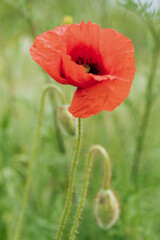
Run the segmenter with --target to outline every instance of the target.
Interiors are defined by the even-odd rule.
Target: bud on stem
[[[106,230],[110,228],[115,224],[119,217],[120,213],[119,201],[118,200],[114,192],[110,189],[106,190],[102,189],[98,192],[95,202],[95,207],[94,212],[96,219],[97,223],[99,226],[101,228]]]
[[[38,118],[33,145],[31,154],[28,166],[26,182],[24,188],[24,194],[22,202],[22,206],[18,220],[14,236],[13,237],[14,240],[19,240],[20,238],[22,228],[23,224],[23,221],[27,206],[28,202],[29,192],[32,181],[32,171],[36,158],[38,147],[39,140],[40,136],[40,131],[41,129],[43,116],[45,103],[46,95],[49,90],[53,90],[58,94],[61,99],[62,103],[65,104],[65,99],[64,95],[62,91],[59,87],[54,84],[47,84],[49,85],[45,86],[42,92],[40,104],[40,108]]]
[[[76,118],[73,117],[68,110],[68,105],[63,105],[58,108],[57,114],[57,118],[58,122],[63,129],[70,135],[75,136],[76,132]]]
[[[88,155],[86,161],[86,165],[85,170],[84,179],[81,196],[79,204],[77,210],[73,225],[71,230],[69,240],[74,240],[76,235],[77,229],[79,222],[80,217],[83,209],[86,198],[89,181],[90,173],[91,172],[92,160],[95,153],[98,152],[101,154],[104,160],[105,167],[104,176],[104,187],[106,190],[110,186],[111,178],[111,162],[109,156],[107,152],[102,146],[98,145],[93,145],[88,151]]]

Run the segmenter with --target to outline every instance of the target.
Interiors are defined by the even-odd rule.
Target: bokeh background
[[[76,23],[90,20],[100,25],[104,28],[113,28],[130,38],[133,42],[135,48],[136,72],[130,95],[121,106],[112,112],[102,112],[83,121],[83,143],[77,172],[76,185],[73,201],[73,207],[63,239],[67,239],[69,229],[72,224],[83,181],[84,166],[87,150],[92,144],[100,144],[107,149],[112,160],[113,170],[112,187],[119,197],[121,208],[121,215],[114,227],[107,231],[100,229],[97,225],[93,213],[95,196],[101,187],[102,177],[102,168],[101,159],[97,156],[94,163],[90,181],[87,199],[80,225],[77,239],[84,240],[152,240],[160,240],[160,113],[160,99],[159,95],[160,63],[158,65],[154,89],[156,94],[153,105],[145,138],[140,166],[136,184],[130,179],[134,152],[136,144],[136,139],[144,109],[145,93],[150,64],[153,45],[153,39],[146,25],[134,14],[114,1],[108,0],[87,0],[83,1],[71,0],[47,0],[43,1],[31,0],[0,0],[0,240],[12,240],[16,224],[21,207],[28,162],[32,146],[39,108],[41,92],[46,82],[50,79],[31,58],[29,54],[29,49],[36,35],[62,24],[64,15],[71,15]],[[60,148],[57,139],[53,108],[49,99],[47,97],[37,159],[34,168],[28,207],[26,212],[21,239],[26,240],[50,240],[54,237],[64,205],[69,176],[69,170],[72,160],[75,138],[61,132],[64,143],[64,149]],[[70,86],[59,86],[64,90],[68,103],[70,104],[75,88]],[[153,2],[152,8],[159,9],[159,0]]]

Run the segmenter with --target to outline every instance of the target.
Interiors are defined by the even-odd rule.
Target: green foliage
[[[102,169],[97,156],[91,177],[86,204],[82,218],[77,239],[86,240],[108,239],[113,240],[143,240],[160,239],[159,230],[160,226],[159,219],[160,207],[159,203],[160,195],[159,185],[160,179],[159,121],[160,115],[159,111],[160,105],[158,81],[153,89],[156,96],[152,110],[146,136],[137,186],[130,182],[130,173],[135,145],[135,139],[143,112],[145,89],[151,57],[151,50],[153,46],[153,42],[148,30],[139,19],[143,20],[155,38],[160,35],[160,10],[153,8],[150,4],[146,3],[141,6],[136,1],[130,0],[121,3],[121,7],[112,1],[106,0],[97,1],[93,0],[80,1],[74,0],[48,0],[44,1],[8,0],[0,0],[0,7],[0,240],[12,240],[18,216],[20,211],[28,163],[32,145],[39,108],[40,94],[45,82],[45,78],[39,67],[31,60],[28,50],[33,41],[33,32],[40,33],[61,24],[64,15],[68,14],[72,15],[76,23],[82,20],[95,22],[105,27],[113,28],[131,38],[135,48],[136,66],[137,70],[129,98],[112,113],[104,112],[84,120],[84,137],[76,181],[77,185],[73,199],[73,208],[65,230],[64,240],[68,240],[68,234],[73,222],[77,204],[80,198],[84,171],[84,165],[87,149],[93,144],[100,144],[107,148],[113,162],[113,188],[119,197],[121,209],[121,215],[116,225],[108,231],[104,231],[97,226],[93,213],[94,198],[101,185]],[[64,205],[68,184],[69,172],[75,139],[67,135],[63,135],[67,151],[65,155],[60,153],[56,139],[55,127],[53,120],[52,109],[48,100],[46,105],[37,160],[34,167],[32,185],[22,235],[22,240],[51,240],[55,235]],[[68,104],[70,103],[74,90],[71,86],[62,87],[66,95]],[[160,75],[159,62],[155,80],[158,80]]]
[[[120,2],[120,5],[126,8],[126,9],[131,11],[142,19],[146,25],[151,30],[151,34],[152,32],[154,38],[156,38],[160,39],[160,11],[159,7],[157,10],[154,6],[153,8],[153,1],[150,1],[144,2],[142,5],[141,0],[135,1],[137,0],[126,0],[122,2]]]

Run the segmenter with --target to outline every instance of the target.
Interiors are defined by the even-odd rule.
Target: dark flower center
[[[89,73],[91,68],[89,68],[91,67],[87,65],[83,65],[85,70],[85,72]]]
[[[84,57],[86,56],[82,57],[78,57],[75,61],[77,64],[82,65],[84,66],[85,70],[87,73],[91,73],[97,75],[101,75],[100,72],[101,74],[100,69],[100,67],[97,62],[94,62],[92,58],[88,59]]]
[[[83,65],[85,70],[87,73],[91,73],[97,75],[102,75],[106,74],[106,71],[104,67],[102,58],[99,53],[96,53],[93,49],[86,46],[82,44],[82,45],[79,46],[74,48],[69,54],[70,55],[72,59],[76,64]]]

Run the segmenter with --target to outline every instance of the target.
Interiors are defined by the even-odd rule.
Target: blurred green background
[[[43,1],[31,0],[0,0],[0,240],[12,240],[17,220],[21,207],[28,162],[32,146],[39,108],[41,92],[46,81],[46,75],[32,59],[29,54],[29,49],[33,42],[34,36],[62,24],[63,15],[71,15],[76,23],[90,20],[100,25],[104,28],[113,28],[130,38],[133,42],[135,48],[136,68],[137,69],[130,95],[121,106],[112,112],[102,112],[83,121],[83,143],[76,178],[76,188],[73,201],[74,205],[66,229],[70,228],[79,198],[83,180],[84,166],[87,150],[92,144],[100,144],[107,149],[112,160],[113,170],[112,187],[117,194],[121,204],[121,215],[114,227],[107,231],[100,229],[97,225],[93,214],[94,200],[101,186],[102,171],[101,160],[97,155],[95,160],[91,176],[87,199],[80,225],[77,239],[84,240],[156,240],[160,239],[160,123],[160,96],[156,95],[150,117],[142,153],[142,160],[136,185],[130,179],[131,169],[138,131],[144,107],[145,91],[150,64],[153,41],[149,31],[138,17],[115,2],[110,0],[87,0],[83,1],[71,0],[47,0]],[[75,139],[62,132],[66,151],[62,153],[58,147],[52,107],[47,98],[37,159],[34,169],[28,207],[26,212],[21,239],[26,240],[49,240],[54,238],[63,208],[68,185],[69,171],[72,159]],[[59,86],[63,89],[69,105],[75,88],[71,86]],[[159,90],[160,67],[159,63],[156,75],[155,90]],[[68,230],[66,230],[63,239],[68,239]],[[153,7],[158,7],[158,1],[153,1]]]

